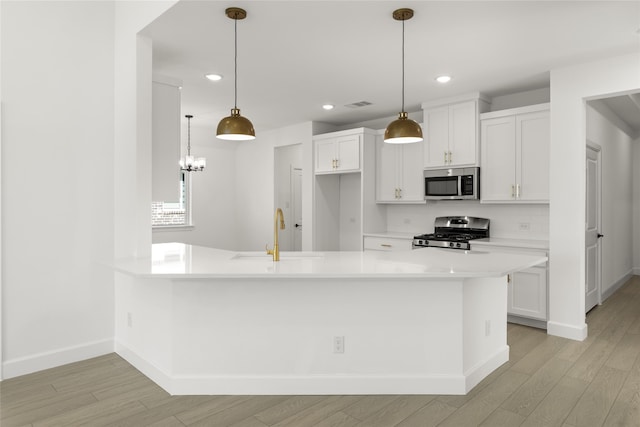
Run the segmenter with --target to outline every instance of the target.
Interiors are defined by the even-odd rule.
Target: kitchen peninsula
[[[263,252],[235,252],[175,243],[153,245],[151,258],[123,260],[116,265],[116,274],[122,277],[116,288],[116,352],[172,394],[464,394],[509,358],[506,340],[507,281],[511,273],[546,262],[546,257],[505,253],[428,248],[399,252],[282,252],[279,263]]]

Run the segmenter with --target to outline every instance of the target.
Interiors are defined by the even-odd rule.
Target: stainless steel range
[[[469,250],[471,246],[470,241],[474,239],[485,238],[490,237],[490,220],[485,218],[462,216],[451,216],[447,217],[436,217],[434,225],[434,233],[415,236],[412,243],[413,248],[430,247],[438,247]]]

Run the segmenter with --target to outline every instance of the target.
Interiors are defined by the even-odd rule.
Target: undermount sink
[[[321,259],[324,257],[323,254],[316,253],[302,252],[280,252],[280,261],[289,260],[306,260]],[[242,252],[237,254],[230,259],[235,260],[257,260],[261,259],[268,260],[272,260],[272,256],[263,252]]]

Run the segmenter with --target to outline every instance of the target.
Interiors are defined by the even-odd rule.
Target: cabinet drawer
[[[397,251],[412,250],[412,239],[396,238],[391,237],[387,238],[370,236],[364,236],[364,250],[392,251]]]

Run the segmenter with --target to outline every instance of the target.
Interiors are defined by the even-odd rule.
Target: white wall
[[[109,2],[2,2],[2,34],[3,157],[2,161],[3,255],[3,373],[6,378],[111,351],[113,347],[113,283],[110,265],[113,259],[113,211],[114,69],[114,4]]]
[[[635,275],[640,275],[640,138],[637,138],[634,142],[632,152],[633,150],[633,172],[632,176],[633,182],[633,266]]]
[[[632,178],[633,142],[631,138],[588,104],[586,111],[587,139],[599,145],[602,149],[601,155],[602,179],[602,228],[601,233],[605,235],[602,241],[602,293],[606,295],[608,290],[624,281],[632,271],[633,234],[628,232],[633,229],[632,184]]]
[[[584,308],[585,280],[585,238],[584,229],[585,207],[585,190],[586,124],[585,99],[640,89],[640,53],[616,57],[599,61],[551,70],[551,107],[550,196],[550,271],[549,297],[550,319],[548,323],[548,333],[574,339],[583,340],[587,335]]]
[[[237,225],[236,249],[245,251],[249,250],[254,251],[264,250],[266,243],[271,247],[273,243],[274,191],[274,147],[295,144],[302,144],[303,165],[312,165],[311,151],[312,139],[312,122],[307,122],[270,131],[259,132],[255,140],[237,143],[235,170],[235,190],[237,195],[235,209]],[[310,211],[311,200],[310,193],[303,191],[302,197],[304,222],[309,224],[306,213]],[[311,176],[311,168],[303,168],[303,188],[306,188]],[[303,232],[303,250],[308,250],[308,235],[311,227],[304,227]]]
[[[439,201],[421,205],[388,205],[387,210],[387,231],[404,232],[419,234],[433,232],[435,217],[441,216],[464,215],[488,218],[492,221],[490,232],[492,237],[545,240],[549,239],[549,206],[544,204],[528,205],[497,205],[481,204],[477,201]]]
[[[3,138],[2,197],[3,230],[2,241],[3,288],[2,315],[3,374],[6,378],[79,360],[113,351],[113,259],[117,257],[149,252],[151,238],[149,209],[151,198],[150,128],[151,58],[148,40],[138,39],[137,33],[175,1],[133,2],[21,2],[1,1]]]
[[[217,139],[208,127],[196,126],[193,117],[191,131],[191,151],[194,156],[207,158],[207,165],[204,171],[191,173],[192,219],[193,229],[187,230],[173,229],[169,231],[153,229],[153,243],[172,242],[177,242],[232,250],[236,249],[236,220],[235,209],[236,197],[234,181],[237,143]],[[186,124],[182,126],[183,156],[186,152],[187,129]]]

